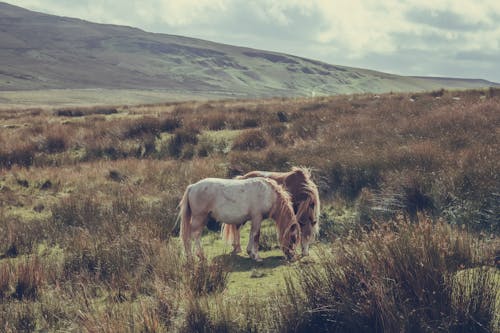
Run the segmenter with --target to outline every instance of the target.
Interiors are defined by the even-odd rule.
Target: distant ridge
[[[164,34],[150,33],[132,27],[93,23],[78,19],[49,15],[32,11],[0,2],[0,92],[57,89],[72,89],[145,90],[164,91],[170,94],[195,98],[201,96],[256,98],[278,96],[311,96],[370,92],[374,93],[433,90],[441,88],[452,89],[485,87],[499,85],[487,80],[400,76],[369,70],[335,65],[290,55],[222,44],[191,38]]]

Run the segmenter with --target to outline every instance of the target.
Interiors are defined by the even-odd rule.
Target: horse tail
[[[188,244],[191,236],[191,214],[192,214],[188,196],[189,194],[190,186],[188,186],[185,191],[181,201],[179,204],[180,209],[179,216],[181,221],[180,228],[180,232],[181,238],[184,244]]]
[[[235,238],[235,234],[237,230],[237,225],[231,224],[227,224],[224,223],[223,222],[221,231],[222,239],[227,243],[231,245]]]

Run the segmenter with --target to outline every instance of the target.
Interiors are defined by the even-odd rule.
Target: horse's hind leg
[[[260,235],[260,231],[262,219],[262,217],[253,217],[252,220],[251,225],[251,229],[248,246],[247,247],[247,252],[249,256],[253,259],[258,262],[262,261],[258,254],[258,247]]]
[[[195,241],[196,253],[200,258],[203,257],[203,251],[201,245],[201,235],[204,227],[207,223],[209,219],[205,216],[193,216],[192,219],[191,230],[191,234]]]
[[[232,253],[235,254],[239,253],[243,250],[241,250],[240,237],[240,230],[243,224],[239,224],[241,225],[234,225],[234,231],[233,240],[233,244],[232,242],[233,249]]]
[[[185,251],[186,256],[187,258],[191,258],[192,257],[191,244],[191,235],[189,235],[189,238],[183,240]]]

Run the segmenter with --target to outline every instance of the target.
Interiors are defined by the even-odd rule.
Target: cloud
[[[451,12],[442,10],[418,9],[407,12],[406,16],[411,21],[418,23],[445,30],[467,31],[487,28],[487,24],[483,21],[476,22],[472,22],[465,17],[453,12]]]

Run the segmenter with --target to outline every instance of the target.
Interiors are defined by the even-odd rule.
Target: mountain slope
[[[53,89],[80,89],[97,88],[120,89],[156,89],[194,95],[200,94],[231,95],[246,97],[287,96],[364,92],[411,91],[429,90],[441,88],[472,88],[494,85],[485,80],[475,80],[405,77],[367,70],[332,65],[294,56],[215,43],[202,40],[171,35],[150,33],[130,27],[90,23],[82,20],[38,13],[0,2],[0,90],[7,91]]]

